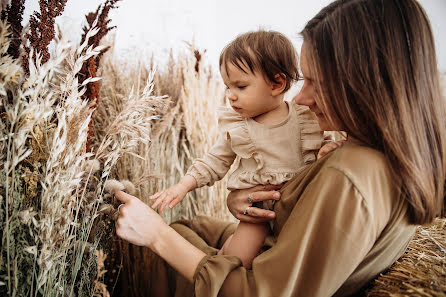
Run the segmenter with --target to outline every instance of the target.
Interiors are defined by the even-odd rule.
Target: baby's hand
[[[324,156],[328,153],[334,150],[342,145],[345,141],[346,140],[342,140],[338,141],[335,141],[326,143],[324,146],[322,146],[318,153],[317,158],[318,160]]]
[[[167,204],[171,209],[184,199],[185,195],[187,194],[188,190],[183,184],[179,183],[171,187],[166,190],[158,192],[148,198],[151,200],[157,199],[156,200],[151,207],[154,209],[159,205],[161,204],[159,211],[163,211],[164,208]]]

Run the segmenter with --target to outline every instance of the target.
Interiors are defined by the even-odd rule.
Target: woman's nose
[[[301,89],[301,91],[292,99],[296,102],[295,103],[299,105],[310,106],[316,103],[314,99],[313,96],[309,96],[304,90],[305,89]]]

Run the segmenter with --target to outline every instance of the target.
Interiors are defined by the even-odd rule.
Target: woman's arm
[[[206,254],[191,244],[164,222],[162,218],[153,210],[137,198],[119,190],[114,196],[124,204],[119,209],[119,217],[116,223],[116,232],[119,237],[136,245],[148,247],[162,258],[187,279],[192,282],[195,271],[199,263]]]
[[[309,178],[310,173],[288,183],[283,191],[281,201],[274,206],[278,215],[275,226],[276,244],[253,260],[251,271],[244,268],[236,257],[209,256],[199,264],[195,277],[195,296],[274,296],[278,297],[299,296],[331,296],[347,279],[361,262],[375,241],[377,233],[374,220],[360,193],[345,175],[335,169],[320,171],[315,178]]]

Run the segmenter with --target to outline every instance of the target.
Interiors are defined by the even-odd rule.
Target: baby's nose
[[[228,100],[234,101],[237,100],[237,96],[233,93],[234,92],[228,91],[227,96]]]

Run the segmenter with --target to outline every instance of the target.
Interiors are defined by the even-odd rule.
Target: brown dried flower
[[[24,69],[28,74],[28,66],[27,62],[30,54],[30,47],[32,48],[42,56],[42,64],[48,61],[50,57],[48,46],[55,36],[55,31],[54,26],[56,17],[61,15],[64,9],[67,0],[39,0],[40,12],[35,11],[30,17],[29,24],[30,22],[30,32],[26,33],[26,38],[30,41],[30,46],[24,46],[26,53],[24,57],[23,64]]]
[[[7,53],[16,59],[19,58],[20,54],[19,50],[21,42],[21,36],[23,28],[21,23],[23,18],[25,0],[14,0],[4,8],[1,12],[1,20],[6,20],[10,27],[11,35],[10,40],[11,42]]]

